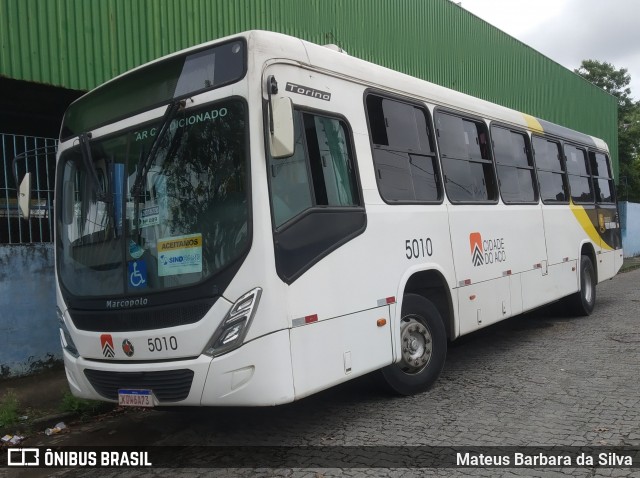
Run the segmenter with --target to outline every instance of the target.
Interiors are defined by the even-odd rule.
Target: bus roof
[[[278,33],[259,31],[245,32],[250,41],[250,50],[261,52],[267,58],[288,58],[310,66],[315,70],[336,76],[341,76],[352,81],[430,103],[483,117],[490,120],[516,125],[536,133],[559,137],[574,142],[608,151],[608,147],[603,140],[539,118],[463,93],[351,56],[326,47]],[[296,45],[298,41],[303,45],[304,51]]]
[[[338,77],[373,88],[385,90],[399,95],[486,118],[524,128],[536,133],[559,137],[578,143],[608,151],[608,147],[603,140],[533,116],[460,92],[351,56],[334,48],[323,46],[281,33],[259,30],[250,30],[214,40],[178,51],[139,66],[113,78],[99,86],[93,91],[97,91],[133,73],[163,61],[236,39],[243,38],[247,43],[249,62],[279,59],[292,61],[316,71]]]

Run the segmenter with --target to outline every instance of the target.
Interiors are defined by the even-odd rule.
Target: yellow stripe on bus
[[[544,133],[544,129],[536,118],[530,115],[522,113],[526,123],[529,128],[530,129],[534,132],[540,133]]]
[[[570,208],[573,213],[580,224],[589,237],[595,244],[600,245],[602,249],[609,250],[613,250],[613,247],[609,246],[602,238],[595,228],[591,220],[585,211],[584,207],[576,205],[571,200],[570,204]]]

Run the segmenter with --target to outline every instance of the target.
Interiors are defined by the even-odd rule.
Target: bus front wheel
[[[409,395],[425,391],[430,388],[439,376],[443,368],[446,356],[447,346],[447,339],[444,324],[438,311],[431,301],[417,294],[406,294],[403,299],[400,330],[401,360],[382,369],[382,376],[385,383],[393,392],[403,395]]]

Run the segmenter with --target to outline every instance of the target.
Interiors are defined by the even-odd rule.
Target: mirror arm
[[[267,77],[267,91],[269,107],[269,125],[271,136],[274,132],[273,106],[272,101],[272,94],[278,94],[278,87],[277,82],[273,74]]]

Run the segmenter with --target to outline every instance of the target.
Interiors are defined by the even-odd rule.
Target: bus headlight
[[[209,344],[205,350],[204,354],[214,357],[228,352],[240,346],[242,343],[247,333],[258,306],[262,290],[261,288],[255,288],[242,296],[235,302],[215,332]]]
[[[65,322],[63,312],[56,306],[56,312],[59,323],[61,344],[63,348],[76,358],[79,356],[76,346],[71,337]]]

